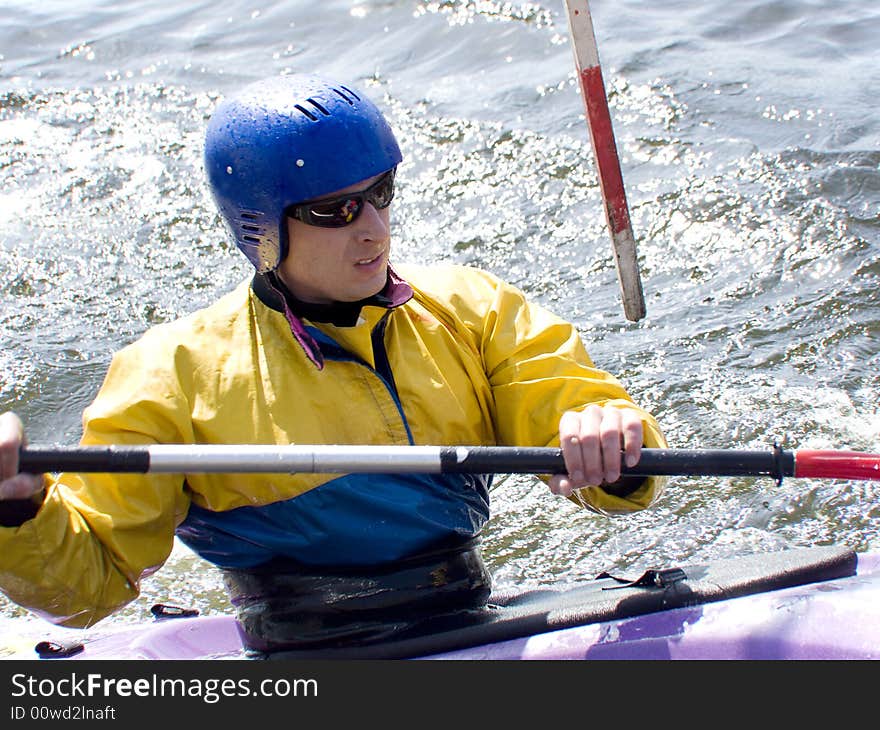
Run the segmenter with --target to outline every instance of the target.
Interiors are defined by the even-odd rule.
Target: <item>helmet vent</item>
[[[323,106],[314,99],[312,98],[308,98],[307,101],[321,113],[326,116],[330,116],[330,112]]]
[[[240,219],[239,223],[240,229],[240,237],[242,241],[251,244],[262,245],[262,237],[265,233],[264,226],[260,224],[260,220],[265,216],[261,211],[243,210],[240,213]]]
[[[294,107],[312,121],[317,121],[318,117],[312,112],[311,112],[302,106],[298,104]]]
[[[344,100],[354,107],[354,101],[360,101],[360,98],[357,94],[347,87],[341,85],[340,88],[333,88],[333,91],[338,95]]]

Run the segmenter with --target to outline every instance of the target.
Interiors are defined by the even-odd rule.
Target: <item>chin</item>
[[[355,297],[352,301],[357,301],[377,294],[383,291],[387,285],[388,275],[387,265],[368,282],[365,282],[361,290],[362,292],[360,296]]]

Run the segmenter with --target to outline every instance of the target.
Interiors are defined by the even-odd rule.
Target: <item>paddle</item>
[[[638,266],[637,253],[607,99],[589,6],[587,0],[566,0],[570,32],[596,165],[605,207],[606,219],[611,235],[625,315],[629,321],[637,321],[645,316],[646,310]]]
[[[150,445],[124,447],[30,446],[20,450],[20,471],[34,473],[67,471],[114,473],[339,473],[362,472],[389,473],[514,473],[548,474],[564,472],[564,461],[559,448],[432,446],[312,445]],[[880,480],[880,455],[842,450],[808,450],[788,451],[775,447],[771,450],[735,450],[643,449],[639,465],[622,468],[622,475],[711,476],[769,476],[781,481],[782,477],[866,480]]]

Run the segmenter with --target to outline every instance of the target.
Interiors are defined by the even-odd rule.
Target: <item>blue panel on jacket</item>
[[[294,499],[257,507],[242,507],[224,512],[214,512],[191,504],[187,519],[178,527],[177,536],[188,546],[206,560],[225,568],[246,568],[256,566],[276,557],[287,557],[306,564],[332,566],[366,566],[392,562],[414,554],[439,541],[456,535],[466,539],[478,534],[489,518],[489,475],[452,474],[446,475],[410,474],[352,474],[333,480]]]

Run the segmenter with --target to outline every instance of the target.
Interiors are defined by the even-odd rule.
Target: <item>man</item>
[[[83,414],[83,445],[173,443],[507,445],[562,445],[567,473],[546,477],[552,492],[609,515],[642,509],[657,499],[662,481],[621,479],[621,456],[633,466],[643,446],[665,446],[657,421],[634,404],[616,378],[593,367],[574,327],[525,299],[521,292],[486,272],[458,266],[391,266],[390,206],[401,153],[392,130],[378,108],[358,90],[313,76],[289,76],[254,84],[219,106],[208,124],[204,158],[212,193],[233,238],[257,273],[210,307],[153,329],[115,355],[95,402]],[[9,598],[56,623],[87,627],[136,598],[140,581],[161,567],[171,552],[174,535],[223,571],[247,646],[259,652],[369,642],[411,630],[423,614],[479,608],[487,600],[492,582],[479,555],[479,533],[489,517],[489,475],[349,474],[26,475],[16,473],[24,430],[18,417],[8,412],[0,420],[0,585]]]

